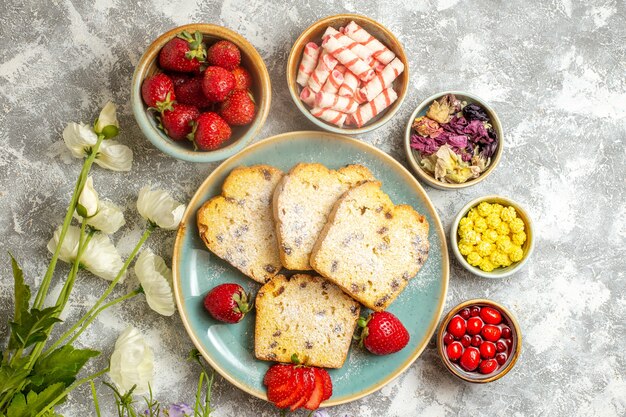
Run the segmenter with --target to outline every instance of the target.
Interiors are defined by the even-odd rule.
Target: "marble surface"
[[[407,118],[422,99],[440,90],[463,89],[480,95],[492,104],[503,122],[506,144],[501,164],[487,181],[463,191],[447,192],[426,188],[446,227],[467,200],[494,192],[513,198],[529,209],[537,229],[537,245],[533,258],[520,273],[499,282],[472,277],[453,260],[446,310],[466,298],[485,297],[500,301],[516,313],[524,333],[523,352],[514,370],[502,380],[482,387],[461,383],[444,370],[432,343],[408,371],[379,392],[358,401],[328,410],[332,416],[441,416],[448,415],[620,417],[626,415],[626,278],[625,274],[626,220],[625,148],[626,126],[626,2],[611,0],[490,1],[420,0],[399,3],[354,0],[317,2],[144,0],[136,3],[117,0],[26,2],[0,4],[0,234],[0,254],[9,250],[21,261],[30,284],[39,282],[49,259],[45,246],[62,217],[80,166],[61,145],[61,131],[68,121],[90,121],[109,98],[120,105],[121,138],[136,154],[132,173],[122,174],[95,168],[93,174],[99,194],[124,206],[128,225],[113,238],[123,254],[128,254],[144,228],[134,208],[137,191],[144,183],[164,187],[185,201],[216,165],[196,165],[175,160],[160,153],[142,137],[129,107],[129,87],[133,68],[147,44],[171,27],[195,21],[217,23],[240,32],[256,46],[266,62],[273,84],[272,111],[259,137],[315,127],[292,105],[283,73],[291,43],[315,19],[345,11],[365,14],[387,25],[405,46],[411,69],[410,93],[398,114],[383,128],[361,137],[405,163],[402,141]],[[190,401],[199,370],[184,360],[191,344],[178,317],[156,317],[140,297],[104,314],[80,341],[83,345],[102,349],[103,355],[88,366],[89,371],[104,368],[118,334],[129,324],[139,327],[153,347],[156,358],[155,394],[163,402]],[[279,413],[265,402],[248,396],[218,377],[214,389],[215,416],[273,416]],[[88,274],[82,275],[65,316],[70,322],[90,305],[107,284]],[[8,258],[3,254],[0,261],[0,335],[6,334],[12,292]],[[93,415],[87,388],[75,391],[60,411],[68,416]],[[158,232],[147,244],[170,262],[174,233]],[[112,397],[103,386],[99,395],[108,416],[114,414]]]

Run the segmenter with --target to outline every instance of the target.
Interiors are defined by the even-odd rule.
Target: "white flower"
[[[90,218],[84,219],[75,213],[74,217],[81,221],[85,221],[87,225],[88,225],[106,234],[112,234],[118,231],[125,223],[123,212],[117,205],[109,201],[101,200],[99,203],[99,208],[97,213]]]
[[[99,205],[99,198],[98,194],[95,190],[93,184],[93,177],[88,177],[80,194],[77,205],[76,210],[82,217],[91,217],[95,215],[98,211]]]
[[[115,104],[109,101],[103,108],[98,118],[95,123],[94,127],[94,131],[98,134],[102,134],[107,138],[111,138],[117,136],[119,129],[119,123],[117,119],[116,112],[116,108]]]
[[[180,203],[172,198],[166,191],[157,189],[153,191],[150,186],[144,186],[139,193],[137,203],[137,208],[141,216],[145,219],[155,224],[161,228],[171,230],[175,230],[178,226],[185,210],[185,205]]]
[[[152,351],[136,328],[128,327],[118,338],[115,344],[115,349],[111,356],[109,375],[117,387],[124,392],[129,391],[132,387],[136,385],[134,393],[140,394],[148,392],[153,376],[154,366],[154,357]]]
[[[89,126],[72,122],[67,125],[63,132],[63,138],[66,146],[75,158],[83,158],[91,147],[96,144],[98,138],[95,132]]]
[[[92,237],[82,254],[80,264],[95,275],[100,277],[106,280],[113,281],[123,266],[123,261],[117,250],[107,235],[100,233],[95,233]],[[80,233],[80,229],[75,226],[70,226],[67,231],[62,244],[59,256],[60,259],[68,263],[73,263],[77,256]],[[58,244],[62,227],[59,226],[47,246],[48,250],[53,254]],[[122,283],[126,275],[126,271],[119,281]]]
[[[160,314],[165,316],[169,316],[173,315],[176,309],[173,297],[172,286],[172,273],[161,257],[154,254],[150,249],[145,249],[139,256],[136,261],[134,268],[135,273],[144,291],[148,305],[155,311]]]
[[[130,171],[132,165],[133,157],[132,151],[128,146],[119,144],[119,142],[112,140],[108,140],[101,143],[98,154],[94,162],[104,168],[116,171]]]

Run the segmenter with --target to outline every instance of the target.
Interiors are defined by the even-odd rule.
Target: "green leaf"
[[[27,357],[17,359],[13,365],[3,364],[0,368],[0,396],[14,389],[18,389],[23,381],[27,378],[29,371],[26,365],[29,357]]]
[[[14,301],[15,307],[13,319],[16,323],[21,323],[23,313],[28,311],[31,294],[30,288],[24,282],[24,277],[23,272],[19,265],[11,253],[9,253],[11,260],[14,279]],[[9,351],[14,349],[19,345],[12,334],[9,341]]]
[[[42,392],[38,393],[31,391],[25,396],[21,393],[16,394],[7,410],[7,417],[34,417],[65,390],[65,387],[63,383],[57,383],[47,387]]]
[[[40,392],[44,388],[55,383],[62,383],[66,386],[70,385],[76,380],[76,376],[81,369],[89,359],[98,355],[98,351],[87,349],[75,349],[69,344],[55,350],[45,357],[39,358],[34,365],[29,388],[36,392]]]
[[[12,331],[12,335],[15,339],[16,346],[23,349],[35,343],[46,340],[50,331],[55,323],[63,321],[56,317],[57,307],[50,307],[41,310],[34,308],[29,311],[22,311],[20,323],[15,321],[10,323]]]

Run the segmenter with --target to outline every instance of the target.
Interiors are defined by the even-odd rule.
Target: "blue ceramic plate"
[[[255,314],[248,314],[241,323],[227,325],[214,320],[203,310],[203,297],[212,287],[225,282],[236,282],[255,294],[260,286],[208,251],[199,237],[196,222],[196,212],[205,201],[221,192],[222,183],[233,168],[244,165],[269,164],[286,171],[299,162],[320,162],[335,169],[352,162],[366,165],[383,184],[383,189],[396,204],[409,204],[426,217],[430,225],[429,239],[431,252],[423,268],[389,308],[404,324],[411,336],[408,346],[398,353],[385,356],[374,356],[353,345],[343,368],[329,371],[333,381],[333,396],[322,405],[329,406],[352,401],[378,390],[408,368],[423,351],[434,332],[443,309],[448,283],[449,263],[444,232],[439,218],[427,195],[414,177],[393,158],[374,147],[356,139],[325,132],[291,132],[266,139],[247,148],[224,162],[209,175],[191,200],[178,231],[173,257],[173,271],[175,294],[181,318],[193,342],[213,368],[234,385],[254,396],[267,399],[262,380],[271,363],[255,359],[253,351]]]

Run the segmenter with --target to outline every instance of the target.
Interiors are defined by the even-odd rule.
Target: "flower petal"
[[[162,315],[167,316],[173,315],[176,310],[172,289],[172,273],[161,257],[154,254],[150,249],[146,249],[138,257],[134,267],[135,273],[144,291],[148,304],[153,310]]]
[[[133,156],[132,150],[128,146],[119,144],[116,140],[108,140],[102,142],[97,156],[94,162],[104,168],[116,171],[130,171],[132,166]]]
[[[166,191],[158,189],[153,190],[148,186],[144,186],[139,193],[137,203],[137,208],[141,216],[145,219],[155,224],[164,229],[175,230],[179,225],[185,210],[185,206],[172,198]]]
[[[154,357],[152,351],[145,341],[143,337],[136,328],[128,327],[118,338],[115,344],[115,348],[110,360],[110,366],[109,375],[117,387],[124,392],[126,392],[136,385],[135,393],[140,394],[148,392],[150,384],[152,380],[154,371]]]
[[[83,158],[86,154],[86,150],[87,150],[96,143],[98,138],[95,132],[89,126],[71,122],[66,127],[63,132],[63,138],[66,146],[75,158]]]
[[[95,233],[91,239],[82,256],[80,262],[84,267],[95,275],[109,281],[113,281],[122,268],[123,264],[122,258],[108,236],[102,233]],[[126,271],[118,282],[122,283],[127,274]]]
[[[107,137],[112,137],[116,136],[119,129],[119,124],[116,113],[116,108],[115,104],[110,101],[105,104],[99,115],[94,127],[94,131],[99,134],[103,134]],[[109,127],[109,130],[106,129]]]
[[[76,259],[78,248],[80,233],[80,229],[75,226],[69,226],[63,241],[59,255],[59,259],[67,263],[71,263]],[[54,235],[48,243],[47,248],[50,253],[54,253],[59,242],[62,226],[59,226],[54,233]]]
[[[123,212],[118,206],[111,202],[105,200],[101,200],[98,212],[92,217],[86,219],[87,224],[100,231],[106,234],[112,234],[118,231],[125,223]]]

